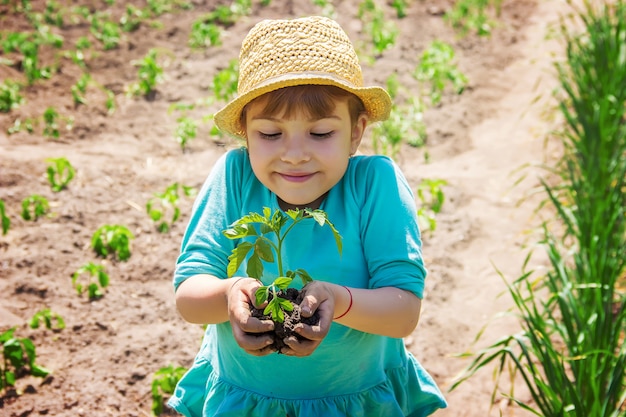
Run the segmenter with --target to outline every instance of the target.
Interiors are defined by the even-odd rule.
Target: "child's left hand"
[[[311,317],[316,310],[319,315],[319,323],[313,326],[301,323],[295,326],[295,330],[304,340],[293,337],[289,337],[284,340],[288,347],[281,350],[282,354],[301,357],[311,355],[326,336],[331,326],[335,303],[333,293],[324,282],[318,281],[313,281],[305,286],[303,289],[305,296],[300,305],[302,310],[301,314],[305,317]]]

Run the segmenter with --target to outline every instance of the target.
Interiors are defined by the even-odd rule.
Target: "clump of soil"
[[[295,327],[298,323],[302,323],[310,325],[316,325],[319,321],[319,314],[316,310],[313,315],[309,317],[302,317],[300,304],[305,296],[304,292],[293,288],[288,288],[285,290],[281,290],[277,292],[278,297],[283,298],[291,302],[294,307],[292,311],[284,311],[285,315],[285,319],[282,323],[272,319],[270,315],[264,314],[263,309],[259,309],[251,305],[250,309],[253,317],[263,320],[273,320],[275,324],[274,331],[270,332],[274,337],[274,343],[270,346],[280,353],[282,348],[287,346],[284,342],[285,338],[293,336],[300,340],[306,340],[294,331]],[[268,301],[271,301],[274,295],[270,292]]]

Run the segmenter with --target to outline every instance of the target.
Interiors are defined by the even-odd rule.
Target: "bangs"
[[[281,88],[265,94],[248,103],[259,102],[263,104],[260,115],[267,117],[279,115],[288,119],[295,117],[299,114],[303,114],[313,119],[323,119],[333,114],[337,101],[347,101],[349,112],[353,125],[360,114],[365,112],[365,107],[360,99],[355,95],[345,90],[335,86],[306,84]],[[246,126],[246,105],[241,114],[241,126]]]

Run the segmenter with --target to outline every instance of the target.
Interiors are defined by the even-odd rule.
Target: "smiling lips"
[[[314,173],[279,173],[280,176],[287,181],[297,183],[301,183],[306,181],[314,176]]]

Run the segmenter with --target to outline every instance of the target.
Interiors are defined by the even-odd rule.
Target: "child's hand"
[[[297,324],[294,330],[306,340],[304,340],[293,337],[286,338],[284,342],[290,347],[282,349],[281,353],[293,356],[308,356],[315,350],[326,336],[331,326],[335,302],[333,293],[326,283],[319,281],[313,281],[305,286],[303,289],[305,296],[303,300],[300,304],[302,310],[301,314],[305,317],[311,317],[316,310],[319,315],[319,323],[313,326],[302,323]]]
[[[259,281],[252,278],[239,278],[233,284],[227,293],[229,317],[234,337],[240,347],[250,354],[257,356],[263,356],[275,352],[271,346],[273,342],[273,336],[269,334],[259,334],[262,333],[271,332],[274,328],[274,323],[270,320],[260,320],[252,316],[249,307],[255,300],[255,292],[260,286]]]

